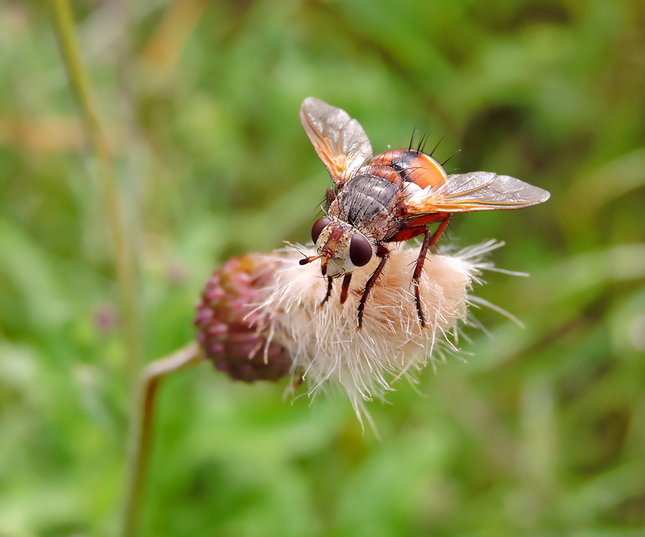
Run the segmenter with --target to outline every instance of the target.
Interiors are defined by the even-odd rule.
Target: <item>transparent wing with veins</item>
[[[550,196],[549,192],[509,176],[501,176],[491,172],[471,172],[471,173],[451,175],[447,177],[446,181],[436,186],[409,192],[406,198],[406,213],[410,215],[418,215],[443,212],[447,213],[492,210],[516,209],[538,204],[547,200]]]
[[[363,165],[372,155],[372,149],[368,138],[358,121],[352,118],[343,110],[332,106],[316,98],[307,97],[300,108],[300,120],[319,157],[327,169],[336,186],[340,189],[351,175]]]

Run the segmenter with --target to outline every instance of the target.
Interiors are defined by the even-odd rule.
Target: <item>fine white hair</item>
[[[374,427],[364,403],[375,398],[382,399],[394,380],[418,370],[437,360],[445,360],[445,353],[457,350],[455,343],[460,325],[468,322],[468,306],[472,298],[469,294],[474,283],[481,283],[481,270],[494,269],[492,264],[482,262],[483,256],[503,243],[489,241],[480,245],[463,249],[448,255],[428,254],[419,284],[422,305],[428,328],[420,327],[415,301],[412,275],[420,248],[394,247],[383,271],[370,293],[365,309],[362,330],[357,330],[357,308],[366,282],[377,266],[379,259],[374,257],[367,266],[354,270],[348,297],[345,304],[340,304],[340,280],[334,282],[332,297],[321,307],[321,302],[327,290],[327,280],[322,276],[318,262],[302,266],[298,263],[303,256],[316,255],[312,246],[292,246],[266,255],[266,261],[275,267],[274,277],[262,291],[263,301],[254,308],[269,323],[260,328],[268,334],[268,339],[284,346],[292,356],[294,382],[302,378],[308,383],[308,393],[312,398],[331,382],[339,383],[346,391],[361,423],[363,414]]]

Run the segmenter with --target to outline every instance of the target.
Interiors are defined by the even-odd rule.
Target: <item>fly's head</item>
[[[312,239],[315,243],[318,255],[306,258],[299,262],[303,265],[320,258],[322,276],[335,277],[350,273],[357,268],[366,265],[372,257],[374,250],[372,244],[365,235],[360,232],[353,226],[345,222],[325,216],[317,220],[312,226]]]

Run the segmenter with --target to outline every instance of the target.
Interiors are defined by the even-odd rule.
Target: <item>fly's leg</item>
[[[363,317],[365,305],[369,294],[381,273],[391,253],[386,248],[381,245],[379,245],[377,252],[377,256],[381,257],[379,264],[368,280],[359,303],[357,319],[358,321],[357,331],[362,328]]]
[[[448,222],[450,221],[450,214],[442,220],[437,229],[430,238],[430,250],[433,254],[437,254],[437,248],[436,250],[435,245],[441,236],[448,226]]]
[[[348,296],[349,287],[352,277],[352,273],[347,273],[344,277],[342,284],[341,294],[340,299],[340,304],[344,304]]]
[[[327,280],[327,289],[326,294],[321,303],[320,304],[321,309],[329,299],[331,297],[333,280],[332,277],[328,277]]]
[[[336,192],[332,189],[328,188],[326,192],[326,200],[327,210],[335,200],[337,196]]]
[[[435,246],[438,240],[445,230],[448,225],[450,218],[450,213],[446,218],[441,221],[437,229],[431,237],[429,245],[432,253],[434,254],[437,253]]]
[[[420,296],[419,281],[429,247],[434,254],[435,252],[435,245],[439,238],[446,228],[448,224],[450,216],[447,216],[440,224],[435,232],[431,235],[429,227],[424,230],[424,239],[418,257],[413,275],[413,282],[415,289],[415,300],[419,321],[422,328],[427,328],[428,326],[423,313]]]

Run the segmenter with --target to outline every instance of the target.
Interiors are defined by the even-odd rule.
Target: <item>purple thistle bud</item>
[[[263,298],[262,291],[272,279],[276,267],[265,256],[250,254],[230,260],[212,274],[201,294],[202,299],[195,305],[198,312],[193,321],[198,330],[197,338],[207,358],[213,361],[216,369],[225,373],[232,379],[250,383],[259,380],[277,381],[291,372],[291,360],[285,348],[275,341],[269,341],[268,334],[270,322],[268,315],[252,311]]]

